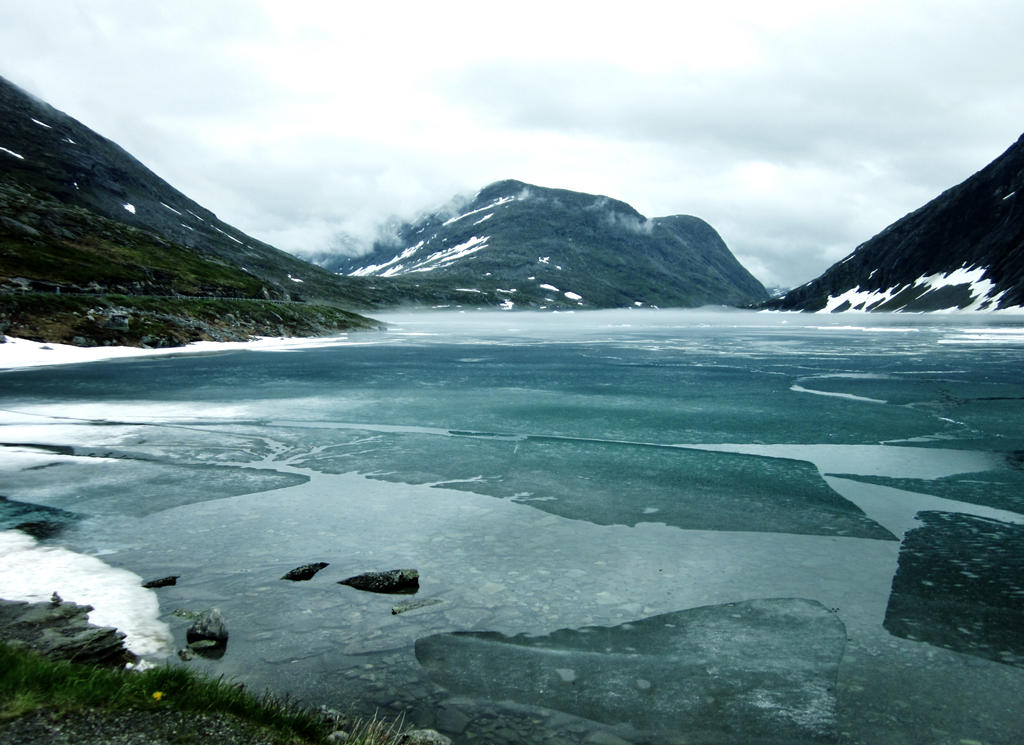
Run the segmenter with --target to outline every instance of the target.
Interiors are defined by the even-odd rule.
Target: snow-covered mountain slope
[[[370,254],[355,259],[341,256],[321,257],[322,265],[349,276],[399,277],[444,282],[469,296],[475,291],[499,293],[504,307],[554,308],[652,306],[692,307],[711,304],[740,305],[757,302],[768,297],[762,285],[741,266],[712,227],[698,218],[684,215],[649,220],[625,203],[601,196],[541,187],[507,179],[487,186],[459,210],[436,213],[400,228],[395,242],[378,243]]]
[[[995,310],[1024,307],[1024,134],[1006,152],[978,173],[886,228],[818,278],[766,304],[768,308],[825,312],[870,311]]]

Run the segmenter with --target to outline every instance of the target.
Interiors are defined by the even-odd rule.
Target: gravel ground
[[[39,711],[0,725],[0,745],[276,745],[283,742],[256,726],[227,715],[187,713],[167,709],[150,711],[134,710],[114,712],[97,711],[66,713]]]

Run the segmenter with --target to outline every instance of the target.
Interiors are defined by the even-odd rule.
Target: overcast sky
[[[921,1],[917,0],[645,2],[414,2],[108,0],[0,0],[0,73],[123,146],[163,178],[231,224],[258,238],[295,253],[323,250],[343,231],[366,239],[389,217],[409,218],[503,178],[606,195],[626,201],[648,217],[690,213],[711,222],[744,265],[767,285],[794,286],[814,277],[885,226],[971,175],[1004,151],[1024,132],[1024,4],[1018,0]]]

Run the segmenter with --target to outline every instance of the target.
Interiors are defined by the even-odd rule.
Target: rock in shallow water
[[[212,659],[221,658],[226,650],[228,639],[228,630],[223,616],[218,608],[213,608],[199,614],[187,631],[186,638],[189,648],[197,654]]]
[[[419,588],[419,572],[415,569],[397,569],[386,571],[365,573],[342,580],[339,584],[347,585],[360,590],[380,593],[399,594],[412,594],[417,592]]]
[[[281,577],[282,580],[299,581],[307,581],[321,570],[329,565],[327,562],[317,562],[303,565],[289,571]]]
[[[546,707],[608,724],[628,724],[643,730],[680,733],[696,742],[833,742],[835,738],[835,680],[847,633],[839,618],[815,601],[798,599],[765,599],[679,611],[616,626],[560,630],[546,636],[506,636],[495,633],[456,633],[435,635],[416,641],[416,656],[433,680],[454,693]]]
[[[175,586],[180,575],[170,575],[168,576],[144,582],[142,586],[148,589],[153,589],[171,586]]]
[[[438,598],[424,598],[422,599],[416,599],[405,602],[392,607],[391,611],[393,615],[397,615],[411,611],[440,604],[445,602]]]

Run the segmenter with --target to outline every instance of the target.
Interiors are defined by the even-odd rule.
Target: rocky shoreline
[[[43,707],[0,725],[0,745],[46,745],[73,742],[83,745],[176,745],[181,742],[206,742],[230,745],[273,745],[282,739],[259,726],[228,713],[146,709],[63,711]],[[140,659],[125,646],[126,635],[116,628],[95,626],[87,619],[92,606],[65,601],[55,592],[48,603],[0,599],[0,642],[50,658],[88,665],[131,670]],[[178,657],[187,662],[195,655],[216,659],[225,653],[229,636],[226,621],[217,608],[199,612],[182,612],[193,621],[187,632],[187,646],[178,651]],[[341,582],[371,592],[407,594],[419,575],[415,569],[365,573]],[[451,740],[433,729],[418,729],[396,734],[387,741],[397,745],[451,745]],[[332,743],[363,742],[337,727],[345,720],[336,712],[324,710],[322,717],[334,730],[324,741]],[[280,579],[303,581],[327,564],[322,562],[296,568]],[[150,588],[173,585],[174,576],[142,583]]]
[[[125,634],[113,628],[95,626],[88,621],[88,613],[93,610],[92,606],[65,602],[55,592],[50,602],[33,603],[0,599],[0,640],[17,647],[25,648],[51,658],[111,667],[123,667],[136,661],[137,657],[124,646]]]

